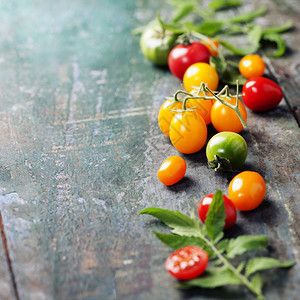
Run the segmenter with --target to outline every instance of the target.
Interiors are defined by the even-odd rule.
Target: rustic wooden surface
[[[187,292],[177,290],[173,279],[165,272],[163,265],[170,250],[153,236],[150,230],[164,230],[161,224],[145,216],[136,216],[141,209],[152,206],[179,210],[189,214],[203,195],[218,188],[226,190],[232,175],[217,174],[207,168],[204,151],[184,157],[189,165],[186,177],[170,189],[161,185],[156,176],[156,171],[164,158],[178,153],[160,132],[156,122],[158,109],[166,96],[172,95],[181,85],[168,71],[153,67],[140,53],[138,38],[131,35],[131,30],[153,19],[157,9],[167,10],[159,0],[121,1],[97,0],[35,1],[16,0],[0,2],[0,135],[0,174],[2,229],[6,242],[0,241],[0,299],[7,299],[165,299],[253,299],[244,288],[220,289],[213,291],[198,290]],[[267,197],[259,209],[248,213],[239,213],[236,227],[231,233],[267,234],[270,238],[270,254],[283,260],[295,259],[298,264],[289,271],[277,271],[270,274],[264,291],[268,299],[298,299],[300,291],[300,239],[297,225],[300,221],[299,191],[299,130],[294,115],[299,114],[300,100],[300,3],[296,0],[280,1],[258,0],[244,6],[244,10],[252,9],[264,3],[268,5],[268,16],[259,20],[262,25],[275,25],[292,18],[296,29],[284,35],[290,49],[284,58],[270,60],[272,71],[282,86],[294,116],[284,100],[274,111],[262,114],[248,113],[248,128],[242,132],[248,144],[249,154],[243,170],[255,170],[261,173],[267,182]],[[210,127],[209,137],[216,132]],[[7,263],[6,247],[11,263]]]

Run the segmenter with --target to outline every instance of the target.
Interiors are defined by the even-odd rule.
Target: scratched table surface
[[[47,1],[43,0],[13,0],[0,3],[0,186],[1,190],[0,201],[0,299],[22,299],[26,300],[63,299],[254,299],[245,289],[236,287],[229,289],[181,291],[176,288],[176,282],[164,269],[164,261],[171,251],[153,236],[152,230],[164,230],[162,224],[147,216],[137,216],[141,209],[152,206],[179,210],[186,214],[194,209],[202,196],[219,188],[226,190],[232,175],[215,173],[207,168],[204,151],[184,157],[189,165],[186,177],[173,187],[167,188],[158,181],[156,173],[162,161],[177,152],[159,130],[157,123],[157,114],[165,96],[171,96],[181,85],[167,70],[156,68],[144,59],[139,49],[139,38],[130,34],[133,29],[153,19],[157,10],[168,12],[168,6],[161,1],[140,0],[136,1],[84,0]],[[248,128],[241,132],[248,144],[249,152],[247,160],[242,170],[255,170],[262,174],[267,184],[267,197],[258,210],[238,214],[238,221],[232,233],[267,234],[270,239],[269,255],[284,260],[296,260],[298,264],[289,270],[268,273],[264,292],[268,299],[299,299],[300,288],[299,185],[299,130],[296,119],[299,115],[300,99],[300,5],[298,0],[256,1],[244,5],[244,12],[265,3],[268,7],[267,16],[258,20],[262,26],[273,25],[292,19],[296,29],[284,34],[288,47],[287,55],[279,59],[269,59],[272,72],[284,90],[286,98],[275,110],[260,115],[248,111]],[[209,137],[216,132],[210,127]]]

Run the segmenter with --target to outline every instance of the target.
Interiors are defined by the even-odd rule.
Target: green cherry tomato
[[[242,136],[236,133],[224,131],[217,134],[212,137],[209,141],[207,145],[206,151],[206,155],[210,166],[216,171],[233,171],[241,167],[245,161],[247,156],[247,146],[246,142]]]
[[[177,35],[167,30],[163,30],[159,24],[156,24],[145,29],[141,37],[140,42],[140,46],[143,54],[148,60],[157,65],[162,66],[168,66],[168,57],[170,52],[174,45],[177,38]]]

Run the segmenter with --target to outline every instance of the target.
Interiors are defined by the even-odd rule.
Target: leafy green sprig
[[[269,54],[274,57],[280,57],[285,53],[286,47],[285,41],[280,34],[292,28],[293,24],[290,20],[281,25],[273,27],[263,28],[254,22],[255,18],[265,15],[267,9],[264,5],[250,12],[238,14],[232,17],[227,17],[219,18],[218,11],[226,9],[234,9],[242,5],[242,1],[238,0],[217,0],[211,1],[207,7],[203,7],[202,1],[196,0],[179,1],[177,0],[168,0],[169,4],[174,8],[173,12],[168,22],[163,21],[159,15],[157,19],[162,28],[178,36],[178,44],[187,38],[192,39],[199,39],[211,44],[212,48],[215,47],[208,37],[212,37],[219,42],[218,56],[211,56],[210,60],[210,64],[216,68],[223,83],[231,85],[234,85],[237,79],[242,86],[247,81],[239,72],[236,60],[236,55],[241,56],[254,53],[264,49],[264,45],[275,45],[275,49]],[[240,35],[247,38],[247,46],[240,48],[224,39],[224,37],[231,35]],[[230,58],[230,55],[235,55],[235,60]]]
[[[276,51],[271,55],[278,58],[284,54],[286,47],[286,43],[280,34],[292,28],[294,23],[290,20],[281,25],[273,27],[263,28],[257,24],[252,23],[257,18],[264,15],[267,11],[266,6],[262,6],[250,12],[238,14],[232,17],[216,18],[218,11],[226,9],[233,9],[242,5],[242,1],[236,0],[215,0],[210,2],[207,8],[203,8],[202,1],[192,0],[185,1],[169,0],[168,2],[173,6],[175,10],[169,22],[164,23],[165,28],[178,34],[190,31],[202,34],[207,36],[214,37],[221,35],[235,35],[239,34],[247,37],[249,45],[244,48],[237,48],[232,44],[218,37],[219,42],[231,53],[242,56],[254,53],[263,47],[264,42],[270,42],[276,45]],[[185,21],[186,17],[192,18],[194,14],[200,18],[189,21]]]
[[[172,229],[170,234],[154,232],[157,238],[173,249],[178,249],[185,246],[192,245],[201,247],[208,252],[211,261],[215,266],[207,269],[201,276],[195,279],[179,282],[179,288],[186,288],[199,287],[212,289],[219,287],[229,285],[244,285],[260,300],[266,299],[262,293],[263,283],[259,271],[280,267],[285,268],[293,266],[296,262],[292,261],[282,262],[274,258],[266,257],[256,257],[241,261],[237,266],[233,260],[249,251],[268,247],[268,237],[263,235],[254,236],[248,235],[242,235],[235,238],[225,239],[223,231],[226,216],[222,193],[219,189],[215,194],[207,215],[206,221],[204,225],[200,221],[196,219],[193,213],[189,217],[177,211],[173,211],[154,207],[142,210],[139,214],[145,214],[150,215],[158,219]]]

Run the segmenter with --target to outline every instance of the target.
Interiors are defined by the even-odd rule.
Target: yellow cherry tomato
[[[207,139],[207,128],[205,122],[198,111],[190,111],[186,111],[178,112],[174,117],[171,122],[170,127],[170,138],[173,145],[179,152],[186,154],[191,154],[199,151],[204,145]]]
[[[181,180],[184,176],[186,171],[186,163],[184,159],[179,156],[171,156],[164,161],[160,167],[158,171],[158,177],[161,182],[166,185],[169,186],[174,184]]]
[[[262,77],[265,71],[265,63],[262,58],[258,55],[254,54],[250,54],[243,57],[240,61],[239,66],[239,70],[241,74],[242,75],[246,78],[248,79],[254,77]]]
[[[261,175],[259,173],[251,171],[244,171],[235,176],[230,183],[228,191],[228,195],[238,210],[245,211],[253,210],[261,204],[265,196],[266,191],[266,187],[265,182]]]
[[[165,135],[169,137],[169,134],[170,124],[173,118],[176,113],[177,112],[173,110],[176,109],[182,109],[182,102],[173,102],[173,100],[167,99],[163,104],[160,109],[158,117],[158,123],[161,130]]]
[[[241,131],[243,128],[243,126],[238,116],[234,110],[226,106],[219,101],[216,101],[213,105],[211,111],[211,120],[213,125],[216,130],[220,132],[225,131],[229,131],[237,133]],[[246,122],[247,118],[247,113],[245,107],[241,101],[239,99],[239,110],[245,122]],[[231,100],[227,99],[224,98],[225,101],[233,105],[237,104],[236,103],[236,98],[231,98]]]
[[[209,89],[213,90],[213,91],[217,89],[219,81],[219,78],[217,73],[215,69],[210,65],[206,63],[196,63],[192,65],[186,70],[186,71],[183,78],[183,82],[185,89],[189,92],[191,92],[194,88],[195,87],[200,87],[201,83],[203,82],[207,85]]]

